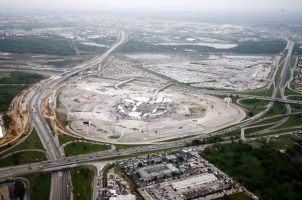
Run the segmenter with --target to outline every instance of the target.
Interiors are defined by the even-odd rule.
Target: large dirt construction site
[[[195,90],[194,91],[163,81],[159,81],[155,79],[136,76],[135,78],[127,79],[122,79],[104,78],[89,76],[70,83],[63,88],[58,96],[59,107],[67,114],[67,119],[69,122],[69,129],[76,134],[86,138],[107,142],[118,143],[148,143],[182,137],[191,135],[208,133],[236,123],[242,120],[245,116],[245,112],[241,109],[234,105],[229,106],[224,100],[202,94]]]

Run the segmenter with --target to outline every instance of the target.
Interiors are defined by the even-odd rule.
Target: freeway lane
[[[47,124],[40,110],[41,104],[41,99],[44,92],[43,86],[34,94],[29,103],[29,112],[30,118],[32,122],[47,153],[47,157],[52,160],[55,159],[62,158],[63,156],[62,152],[56,139],[52,134],[50,129]],[[61,180],[62,175],[60,173],[62,172],[56,172],[52,174],[51,189],[51,199],[71,199],[71,189],[67,188],[62,184],[63,180]],[[64,176],[68,178],[66,174],[68,172],[64,172]],[[63,190],[67,190],[64,193]],[[66,179],[69,180],[71,179]]]
[[[76,165],[79,163],[91,161],[101,159],[111,158],[115,156],[123,156],[138,153],[146,152],[154,150],[170,148],[181,147],[185,146],[186,143],[191,141],[193,139],[183,139],[185,140],[171,142],[162,144],[158,144],[127,149],[119,151],[115,151],[99,152],[70,157],[60,157],[37,163],[23,165],[12,167],[0,168],[0,178],[7,178],[19,175],[36,172],[43,171],[60,171],[64,169],[67,169]],[[47,85],[49,87],[62,82],[71,76],[79,72],[87,69],[99,62],[101,62],[107,57],[101,55],[102,59],[98,58],[92,59],[92,60],[80,65],[79,69],[75,70],[75,71],[63,73],[59,78],[50,81]],[[47,137],[52,136],[50,130],[47,130],[44,126],[48,127],[44,119],[39,111],[39,106],[34,108],[38,108],[38,112],[34,111],[31,111],[33,115],[38,116],[37,119],[33,118],[33,121],[36,120],[37,126],[40,130],[44,129],[44,133],[48,133],[46,135],[42,134],[41,137],[43,141]],[[50,152],[55,158],[60,149],[56,149],[56,145],[53,145],[56,141],[55,137],[50,137],[50,141],[46,140],[45,144],[46,148],[52,149],[57,152]],[[239,127],[244,127],[249,125],[253,122],[259,119],[262,116],[257,116],[242,123],[236,126]],[[224,133],[226,131],[219,131],[210,135],[216,135]],[[277,91],[280,87],[276,88],[272,97],[274,98],[276,97]],[[285,70],[282,70],[281,76],[285,78],[286,74],[284,77]],[[45,86],[42,86],[46,88],[41,89],[42,93],[48,88]],[[126,41],[126,37],[122,34],[121,38],[124,38]],[[282,87],[282,81],[277,85]],[[106,54],[103,54],[109,56],[112,51]],[[271,102],[269,108],[273,105],[273,102]],[[116,48],[122,43],[118,44],[115,48]],[[231,131],[232,129],[227,130]]]
[[[294,42],[292,41],[288,41],[288,45],[287,49],[288,51],[285,59],[284,66],[281,73],[279,80],[277,85],[279,89],[284,89],[286,77],[286,75],[290,67],[291,57],[294,45]]]
[[[112,45],[112,47],[103,54],[101,56],[97,56],[90,60],[80,64],[73,70],[64,73],[56,77],[52,77],[45,85],[41,85],[38,89],[36,93],[32,97],[28,105],[29,115],[33,125],[36,129],[40,139],[43,145],[46,150],[48,159],[51,160],[55,160],[65,157],[59,145],[58,139],[52,132],[42,114],[40,109],[42,103],[42,99],[45,92],[51,89],[55,86],[63,82],[70,77],[93,66],[103,62],[108,56],[122,44],[126,41],[126,36],[125,32],[120,32],[118,41]],[[65,170],[64,171],[56,172],[52,173],[51,195],[50,199],[72,199],[71,177],[69,171]]]
[[[90,161],[98,159],[102,159],[109,158],[116,156],[129,155],[131,154],[144,152],[175,147],[179,147],[183,146],[183,141],[178,141],[165,144],[158,144],[154,145],[131,148],[119,151],[106,151],[87,154],[75,156],[58,158],[58,159],[29,164],[12,167],[0,168],[0,178],[6,178],[23,174],[31,173],[39,171],[49,171],[65,169],[78,163]]]

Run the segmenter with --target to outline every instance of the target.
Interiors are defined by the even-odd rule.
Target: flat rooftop
[[[145,167],[138,169],[138,171],[140,175],[143,179],[151,179],[157,177],[161,177],[161,176],[170,174],[174,172],[178,172],[179,171],[176,167],[171,164],[156,164],[158,165],[153,165]]]
[[[204,184],[216,181],[217,179],[217,178],[214,174],[210,174],[206,173],[207,174],[203,174],[196,176],[192,177],[188,179],[183,180],[174,182],[171,183],[173,188],[177,190],[185,189],[186,188]]]

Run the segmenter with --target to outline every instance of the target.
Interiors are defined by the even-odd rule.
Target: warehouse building
[[[138,169],[138,172],[140,176],[144,181],[148,181],[158,179],[160,179],[164,177],[168,177],[173,175],[174,173],[178,173],[179,171],[174,165],[170,164],[156,164],[158,165],[154,165],[148,166]]]

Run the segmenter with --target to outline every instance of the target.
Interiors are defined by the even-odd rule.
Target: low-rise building
[[[173,175],[174,173],[178,173],[179,171],[174,165],[170,164],[158,164],[156,165],[152,165],[148,166],[138,169],[138,173],[139,173],[141,178],[145,181],[148,181],[156,179],[160,179],[164,177],[168,177]]]

